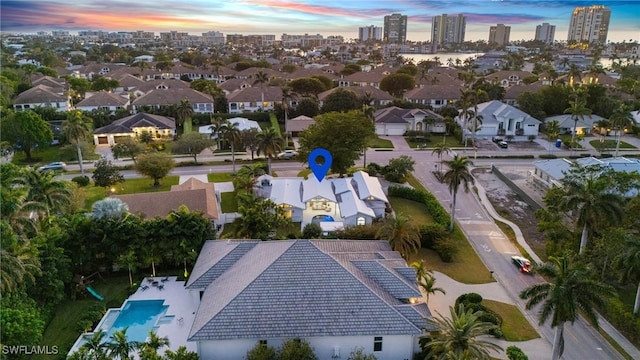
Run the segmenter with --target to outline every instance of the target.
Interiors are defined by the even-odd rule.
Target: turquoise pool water
[[[126,334],[129,341],[135,341],[144,342],[148,336],[149,331],[153,329],[157,321],[166,311],[168,306],[164,305],[164,300],[129,300],[120,311],[112,326],[108,330],[106,338],[108,339],[114,332],[128,328]]]

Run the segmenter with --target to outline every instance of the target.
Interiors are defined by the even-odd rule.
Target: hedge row
[[[430,193],[420,190],[413,189],[413,188],[397,186],[390,186],[388,190],[388,195],[403,198],[422,203],[427,207],[427,210],[435,222],[445,227],[449,226],[450,219],[449,215],[434,196]]]

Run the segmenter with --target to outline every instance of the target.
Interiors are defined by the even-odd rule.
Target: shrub
[[[506,353],[509,360],[528,360],[528,356],[519,348],[513,345],[508,347],[507,346]]]
[[[555,159],[558,157],[554,154],[542,154],[538,156],[540,159]]]
[[[78,185],[80,187],[84,187],[89,185],[90,184],[90,180],[89,177],[85,176],[77,176],[71,179],[71,181],[72,181]]]
[[[402,186],[391,186],[388,190],[388,196],[395,196],[419,202],[425,204],[429,213],[434,220],[439,224],[446,227],[449,225],[449,216],[445,209],[440,204],[436,198],[431,193]]]
[[[445,240],[449,238],[449,234],[446,228],[442,225],[435,223],[423,225],[419,230],[422,248],[434,249],[436,242]]]
[[[453,262],[455,254],[458,252],[458,247],[454,240],[446,238],[435,242],[434,246],[434,250],[438,255],[443,262],[448,263]]]
[[[456,299],[455,304],[456,309],[457,307],[460,303],[466,304],[465,305],[469,303],[476,304],[480,304],[483,300],[482,296],[476,293],[466,293],[461,295]]]
[[[315,223],[309,223],[303,228],[302,237],[302,238],[307,239],[313,239],[318,238],[321,236],[322,232],[320,225]]]

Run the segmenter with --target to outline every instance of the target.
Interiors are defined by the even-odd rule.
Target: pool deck
[[[175,351],[181,346],[186,346],[187,350],[192,351],[197,351],[197,346],[195,342],[187,342],[187,338],[191,329],[198,306],[191,297],[188,290],[184,287],[185,281],[177,281],[177,276],[170,276],[167,281],[161,282],[162,277],[148,278],[142,281],[140,286],[136,292],[127,299],[130,300],[164,300],[164,304],[169,306],[164,316],[166,317],[173,316],[173,319],[167,323],[160,324],[157,331],[158,337],[167,337],[169,340],[170,348]],[[160,284],[164,284],[164,289],[160,290],[158,287],[150,285],[156,280]],[[161,354],[167,349],[162,349],[158,352]],[[149,286],[145,291],[141,286]]]

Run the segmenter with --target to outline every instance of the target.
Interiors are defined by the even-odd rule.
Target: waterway
[[[442,64],[447,65],[448,60],[452,59],[454,66],[456,59],[460,59],[461,62],[468,58],[475,59],[485,54],[483,53],[445,53],[423,54],[418,54],[408,53],[406,54],[399,54],[404,58],[408,60],[413,59],[414,63],[417,64],[422,61],[433,61],[436,56]]]

